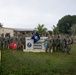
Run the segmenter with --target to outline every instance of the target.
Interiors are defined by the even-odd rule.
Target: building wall
[[[32,31],[28,30],[24,29],[26,30],[18,29],[20,30],[16,30],[12,28],[13,29],[10,28],[0,27],[0,37],[2,33],[3,35],[4,33],[4,38],[6,33],[10,33],[10,35],[11,37],[15,35],[16,34],[20,34],[21,33],[25,35],[25,34],[32,35],[33,31],[32,29]]]
[[[6,33],[10,33],[10,36],[13,36],[14,32],[12,29],[8,28],[6,28],[2,27],[1,29],[0,27],[0,37],[2,33],[3,35],[4,33],[4,37]]]

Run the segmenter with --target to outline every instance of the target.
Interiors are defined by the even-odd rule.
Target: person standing
[[[70,54],[71,52],[71,51],[72,39],[70,36],[67,36],[66,42],[67,44],[67,53]]]
[[[45,39],[44,43],[46,40],[47,46],[46,44],[45,52],[49,52],[51,51],[52,47],[52,38],[50,36],[49,34],[47,39]],[[50,51],[48,51],[48,50],[49,50]]]
[[[4,49],[8,49],[8,46],[9,42],[8,44],[9,37],[7,36],[5,36],[4,41]]]
[[[65,36],[63,36],[62,45],[62,50],[65,54],[67,50],[67,40]]]
[[[53,51],[56,51],[56,44],[57,36],[55,35],[54,34],[52,39],[53,41],[52,48],[53,46]]]
[[[60,49],[60,36],[58,36],[56,40],[56,51],[59,51]]]
[[[60,46],[59,44],[60,47],[61,52],[63,48],[63,34],[58,35],[60,36]]]

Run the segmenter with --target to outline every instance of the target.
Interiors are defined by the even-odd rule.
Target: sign
[[[45,50],[46,45],[47,47],[47,42],[42,42],[48,37],[40,37],[40,41],[39,39],[35,44],[34,41],[34,40],[30,38],[32,37],[26,37],[26,50]],[[35,38],[37,38],[36,36]]]
[[[44,45],[45,48],[47,45],[46,41],[43,45]]]
[[[27,42],[27,46],[30,47],[33,45],[29,42],[28,44]]]

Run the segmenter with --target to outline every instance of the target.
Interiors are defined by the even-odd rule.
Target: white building
[[[7,35],[13,36],[14,34],[14,33],[13,29],[2,27],[0,27],[0,37],[2,33],[4,36],[5,37]]]
[[[11,37],[15,35],[13,34],[23,33],[27,33],[28,34],[33,32],[33,29],[28,29],[16,28],[12,28],[0,27],[0,37],[2,33],[4,36],[5,38],[5,36],[9,36],[10,34]]]

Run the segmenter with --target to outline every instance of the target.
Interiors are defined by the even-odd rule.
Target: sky
[[[20,28],[31,29],[35,29],[38,25],[39,24],[44,24],[44,28],[45,26],[48,30],[52,30],[54,24],[56,27],[59,20],[60,19],[64,16],[67,15],[76,15],[76,0],[0,0],[0,24],[1,22],[4,27],[15,28]]]

